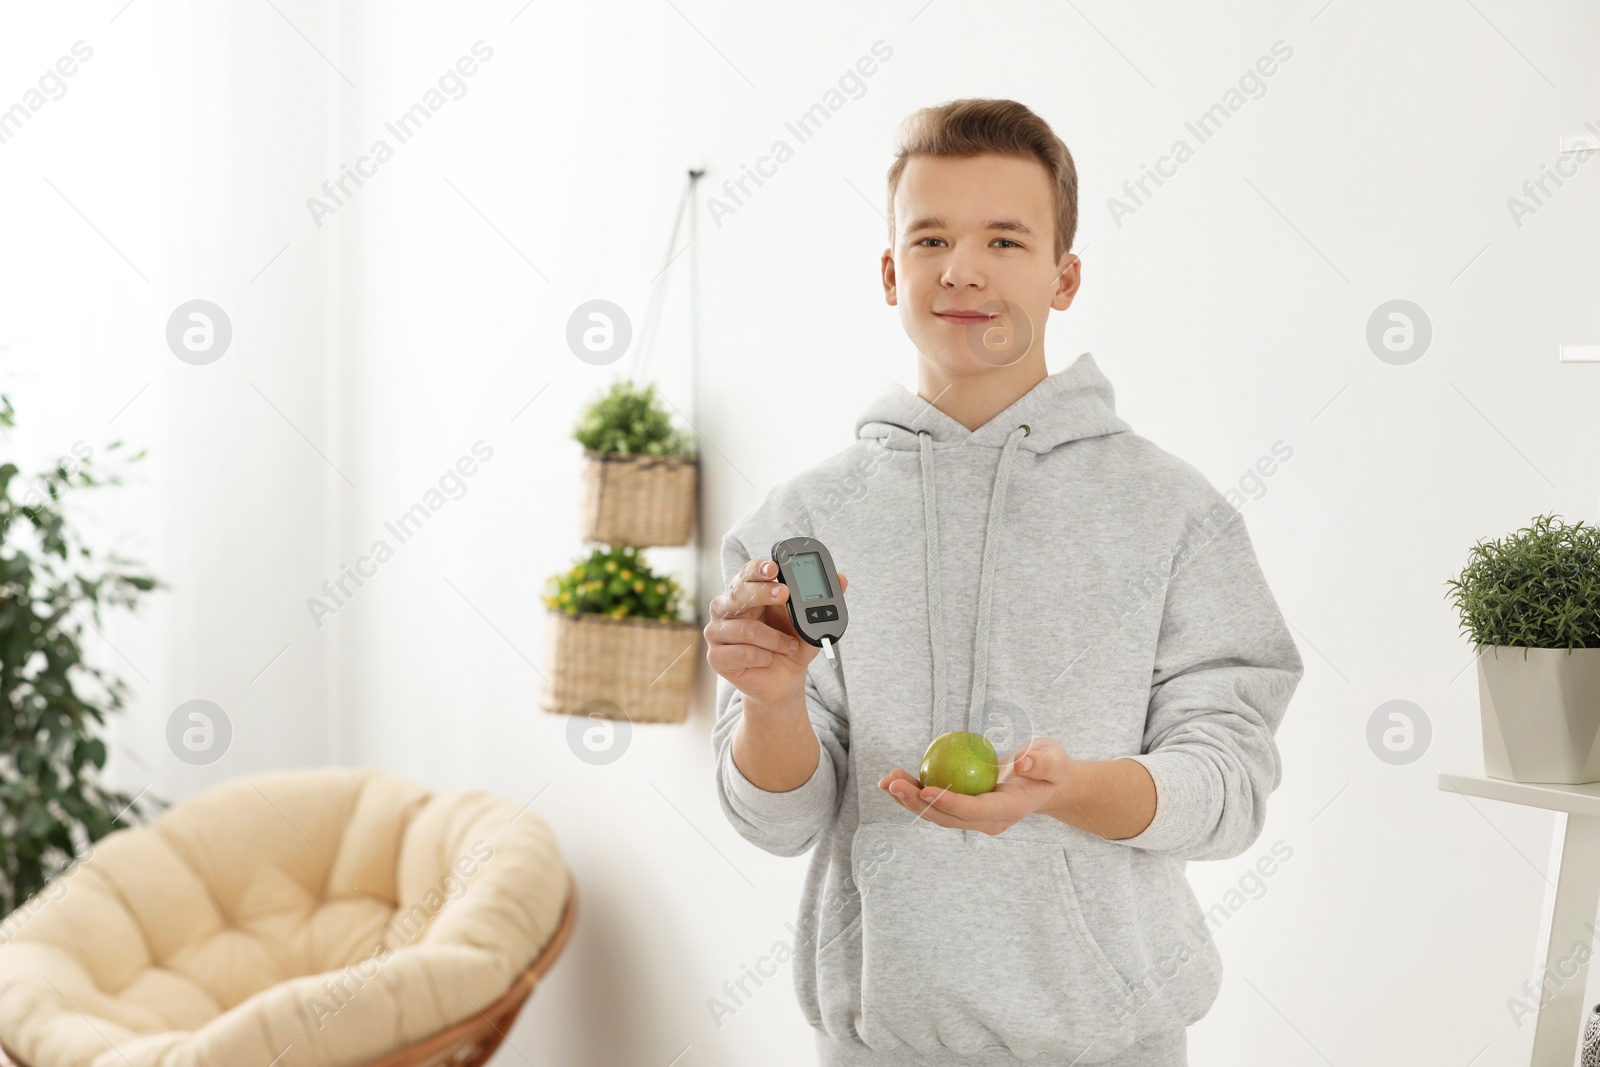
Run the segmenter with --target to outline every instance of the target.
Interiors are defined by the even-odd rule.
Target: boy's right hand
[[[747,561],[725,591],[710,602],[711,618],[703,631],[708,643],[707,660],[714,670],[744,694],[747,705],[780,705],[803,692],[806,669],[820,649],[797,637],[787,611],[788,586],[777,580],[777,564],[765,558]],[[841,593],[848,588],[848,579],[839,571]]]

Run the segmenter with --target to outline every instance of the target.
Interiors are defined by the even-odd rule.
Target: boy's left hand
[[[1000,834],[1026,816],[1067,802],[1065,786],[1072,761],[1058,741],[1048,738],[1036,738],[1001,761],[999,782],[993,791],[971,797],[944,789],[924,788],[917,778],[897,767],[877,783],[895,801],[922,818],[948,828],[980,831],[992,835]]]

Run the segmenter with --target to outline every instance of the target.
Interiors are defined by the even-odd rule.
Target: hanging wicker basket
[[[543,686],[540,706],[546,711],[563,714],[590,713],[637,722],[681,723],[686,719],[696,663],[699,657],[701,631],[697,623],[626,618],[617,619],[595,614],[570,615],[552,611],[547,615],[545,660],[550,672]]]
[[[585,450],[579,533],[584,540],[615,546],[673,546],[688,543],[693,530],[698,482],[698,465],[695,456],[654,456]]]

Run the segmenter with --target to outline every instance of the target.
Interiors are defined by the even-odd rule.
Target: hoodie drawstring
[[[999,545],[999,528],[1013,456],[1021,439],[1032,432],[1028,424],[1020,424],[1008,435],[997,466],[984,538],[975,640],[971,697],[962,730],[971,729],[973,716],[980,713],[985,693],[988,662],[992,576]],[[934,700],[932,716],[932,736],[936,737],[948,730],[944,720],[946,670],[943,648],[936,503],[931,434],[924,430],[918,430],[923,481],[928,610],[932,650]]]

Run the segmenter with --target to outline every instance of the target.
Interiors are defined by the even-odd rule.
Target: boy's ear
[[[1081,283],[1081,259],[1071,252],[1063,253],[1064,266],[1058,276],[1055,291],[1052,296],[1051,307],[1056,310],[1066,310],[1072,304]]]
[[[897,286],[892,249],[885,249],[882,255],[880,263],[881,276],[884,288],[886,303],[891,306],[897,306]]]

